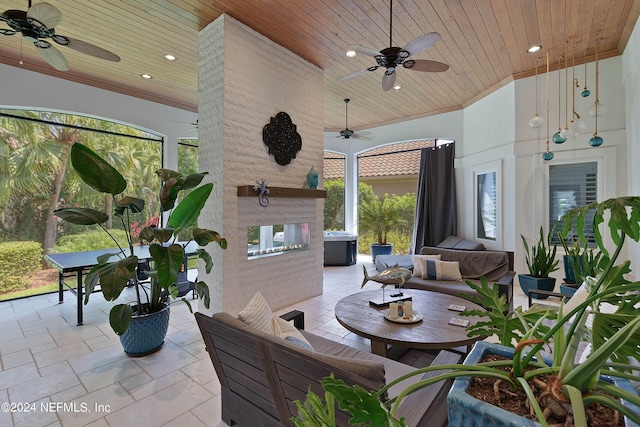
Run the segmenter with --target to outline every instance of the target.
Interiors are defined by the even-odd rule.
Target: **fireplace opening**
[[[248,226],[248,246],[247,255],[248,259],[266,256],[278,255],[293,251],[306,250],[310,249],[310,242],[309,223],[297,223],[295,224],[284,224],[274,225]]]

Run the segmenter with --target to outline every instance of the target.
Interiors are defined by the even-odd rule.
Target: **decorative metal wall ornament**
[[[289,115],[284,112],[279,112],[275,117],[271,117],[270,122],[263,127],[263,141],[269,148],[269,154],[273,155],[277,163],[284,166],[290,163],[292,159],[296,158],[296,153],[302,149],[302,140],[300,135],[297,131],[297,126],[293,124]]]
[[[258,180],[253,187],[253,191],[259,192],[258,199],[259,205],[266,208],[269,204],[269,200],[266,196],[271,192],[267,188],[267,180]]]

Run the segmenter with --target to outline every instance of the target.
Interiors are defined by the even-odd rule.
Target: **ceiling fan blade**
[[[449,65],[441,62],[429,60],[409,60],[404,63],[403,66],[408,69],[425,72],[443,72],[449,70]]]
[[[68,41],[68,47],[82,53],[102,59],[111,61],[116,62],[120,62],[120,57],[117,55],[107,50],[84,41],[67,37],[65,37]]]
[[[36,20],[32,24],[38,26],[39,23],[50,29],[58,25],[62,19],[62,13],[55,7],[45,2],[37,3],[29,8],[26,15],[28,20]]]
[[[357,139],[364,141],[371,141],[371,138],[355,133],[357,134],[353,134],[352,138]]]
[[[381,54],[380,52],[374,49],[354,44],[353,44],[349,46],[351,47],[350,48],[356,51],[369,56],[374,56],[374,57]]]
[[[49,43],[43,40],[38,41],[34,42],[37,51],[46,62],[56,69],[60,71],[68,71],[70,68],[68,62],[59,50]]]
[[[432,32],[421,36],[408,43],[403,49],[407,51],[411,54],[409,55],[414,55],[426,49],[436,43],[441,37],[439,33],[435,32]]]
[[[371,67],[360,70],[357,71],[341,78],[337,79],[336,82],[341,82],[357,76],[364,73],[368,71],[373,71],[378,68],[376,65],[375,67]]]
[[[389,90],[394,86],[396,80],[396,76],[395,69],[391,72],[386,71],[382,79],[382,87],[384,91],[388,91]]]

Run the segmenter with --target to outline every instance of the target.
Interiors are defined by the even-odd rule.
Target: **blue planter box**
[[[539,427],[540,423],[517,415],[475,398],[466,393],[471,381],[470,377],[462,377],[455,379],[447,398],[449,423],[448,427]],[[466,358],[464,364],[471,365],[480,362],[485,354],[494,354],[510,358],[513,354],[513,348],[487,342],[479,341],[474,346],[472,350]],[[629,381],[617,378],[612,380],[617,386],[636,393]],[[626,427],[640,427],[626,418]],[[622,403],[640,412],[640,408],[636,408],[626,402]]]

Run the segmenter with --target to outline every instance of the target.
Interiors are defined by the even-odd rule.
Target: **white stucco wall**
[[[237,186],[255,184],[256,180],[266,179],[269,186],[304,188],[306,176],[312,165],[322,178],[323,168],[323,74],[321,70],[228,16],[222,15],[200,33],[199,86],[199,140],[201,169],[210,171],[215,193],[203,211],[200,225],[220,232],[229,240],[227,251],[215,250],[215,267],[209,276],[201,270],[200,275],[210,287],[212,303],[211,311],[224,311],[235,313],[243,308],[256,291],[261,291],[274,311],[281,308],[322,293],[323,279],[323,213],[324,199],[302,199],[270,197],[269,207],[260,207],[256,197],[237,197]],[[247,260],[247,228],[251,226],[310,222],[311,249],[255,259]],[[288,113],[302,138],[302,149],[287,166],[277,164],[262,140],[262,128],[280,111]]]
[[[625,93],[625,106],[627,150],[628,180],[628,194],[636,196],[640,195],[640,168],[637,167],[640,162],[640,47],[640,19],[636,25],[622,57],[622,81],[624,85]],[[640,244],[629,244],[629,258],[637,269],[640,264]],[[639,275],[636,272],[636,281]]]

